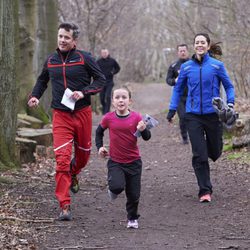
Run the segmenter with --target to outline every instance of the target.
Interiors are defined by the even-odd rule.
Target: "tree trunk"
[[[17,98],[18,94],[17,87],[17,72],[16,70],[18,49],[17,36],[19,34],[18,25],[18,0],[0,0],[0,47],[0,126],[0,168],[5,167],[12,167],[16,164],[15,155],[15,138],[17,118]]]
[[[19,103],[19,107],[18,111],[21,113],[27,113],[40,119],[47,124],[48,118],[47,114],[50,109],[51,93],[51,88],[49,83],[48,89],[44,94],[40,102],[41,105],[36,109],[27,109],[27,98],[34,85],[36,80],[42,69],[45,60],[49,53],[53,52],[56,48],[57,28],[57,1],[43,0],[19,0],[19,8],[20,16],[19,14],[20,34],[20,65],[21,77],[19,85],[20,86]]]
[[[19,35],[20,57],[19,64],[20,76],[19,86],[20,90],[19,95],[19,100],[18,113],[25,113],[27,108],[27,99],[30,92],[34,84],[35,79],[33,67],[32,63],[34,55],[35,43],[35,27],[36,29],[35,17],[36,1],[32,0],[19,0],[19,13],[20,11],[19,20],[19,28],[20,30]]]
[[[39,75],[42,69],[45,60],[50,53],[54,52],[57,46],[57,29],[58,25],[57,8],[57,1],[45,0],[39,0],[37,4],[36,23],[37,23],[36,32],[36,39],[34,59],[33,64],[34,70],[37,76]],[[50,105],[52,96],[52,92],[51,85],[48,83],[48,87],[40,101],[40,103],[47,114],[50,110]]]

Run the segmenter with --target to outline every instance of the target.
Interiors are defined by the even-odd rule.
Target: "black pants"
[[[110,191],[117,195],[121,193],[125,189],[127,200],[126,204],[127,218],[129,220],[139,219],[138,211],[138,207],[140,195],[141,185],[142,162],[141,159],[135,161],[130,163],[119,163],[112,161],[110,158],[107,164],[108,168],[108,183]]]
[[[102,114],[105,114],[109,112],[110,110],[111,103],[111,99],[112,91],[114,84],[112,81],[107,81],[107,83],[105,87],[103,89],[100,94],[100,100],[102,107]]]
[[[185,116],[188,132],[191,143],[193,156],[192,159],[192,163],[198,183],[199,189],[199,196],[209,193],[210,195],[212,192],[212,185],[210,179],[210,169],[208,159],[208,157],[215,161],[219,158],[222,152],[222,148],[223,144],[222,140],[223,128],[221,123],[218,118],[217,114],[200,115],[196,115],[188,113]]]
[[[186,100],[182,100],[181,98],[181,102],[180,100],[177,110],[177,112],[179,119],[179,124],[181,135],[183,140],[187,140],[188,138],[186,123],[185,119],[186,107]]]

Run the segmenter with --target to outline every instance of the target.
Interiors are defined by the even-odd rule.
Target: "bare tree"
[[[72,19],[80,24],[83,34],[81,45],[86,48],[91,50],[94,55],[101,46],[107,46],[115,55],[121,65],[122,69],[118,77],[123,81],[136,81],[153,80],[158,81],[165,78],[166,72],[169,65],[176,57],[175,50],[177,44],[185,42],[189,45],[192,52],[193,40],[194,35],[199,32],[204,32],[208,33],[214,42],[222,41],[223,53],[223,60],[236,84],[236,88],[240,95],[245,96],[249,95],[249,66],[247,62],[249,56],[250,10],[248,0],[212,0],[208,1],[198,0],[136,0],[132,1],[102,0],[86,0],[82,1],[76,0],[59,0],[62,7],[59,15],[61,19]]]
[[[16,118],[17,112],[17,77],[16,68],[17,52],[16,48],[18,48],[17,44],[17,34],[19,33],[18,26],[18,1],[16,0],[11,1],[5,0],[0,0],[0,34],[1,32],[0,41],[1,46],[0,49],[0,168],[4,166],[12,167],[16,164],[15,149]]]
[[[80,39],[80,45],[83,45],[83,42],[85,42],[84,46],[86,46],[91,53],[95,54],[96,50],[96,46],[102,43],[105,43],[105,41],[109,35],[115,28],[117,21],[123,13],[124,8],[132,2],[132,0],[125,1],[113,0],[95,0],[97,1],[87,0],[82,1],[78,0],[73,0],[69,1],[61,0],[59,2],[59,12],[61,21],[71,20],[75,20],[80,26],[83,31],[82,41]],[[72,10],[69,12],[65,11],[65,9]]]

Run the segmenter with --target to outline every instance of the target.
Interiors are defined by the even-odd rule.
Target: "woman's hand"
[[[172,110],[170,109],[167,115],[166,119],[171,123],[174,116],[175,116],[176,112],[176,110]]]

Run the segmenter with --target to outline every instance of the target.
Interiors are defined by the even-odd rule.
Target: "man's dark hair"
[[[79,26],[77,24],[70,22],[64,22],[60,24],[58,28],[58,30],[60,29],[64,29],[69,32],[71,30],[73,31],[73,35],[72,35],[74,40],[78,38],[80,33]]]
[[[178,51],[179,47],[186,47],[188,50],[188,45],[186,44],[179,44],[179,46],[178,44],[176,48]]]

